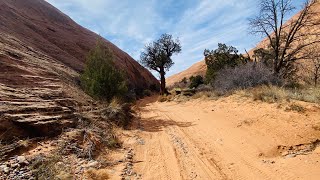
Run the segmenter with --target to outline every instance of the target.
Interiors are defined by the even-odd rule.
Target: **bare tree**
[[[315,87],[317,87],[320,80],[320,51],[319,53],[320,46],[319,44],[315,44],[307,48],[303,53],[307,60],[308,58],[309,62],[310,63],[305,63],[301,64],[305,73],[306,73],[307,79],[307,81],[311,82]]]
[[[166,86],[165,74],[174,63],[171,58],[173,54],[176,54],[181,52],[181,47],[180,42],[178,39],[174,40],[171,35],[167,34],[163,34],[158,40],[146,45],[145,49],[141,54],[140,61],[143,65],[152,70],[156,71],[160,74],[161,84],[160,94],[162,95],[167,93]]]
[[[320,77],[320,56],[318,56],[312,59],[312,70],[311,68],[312,73],[312,77],[314,84],[315,88],[316,86],[317,88]]]
[[[318,3],[317,0],[306,0],[300,13],[287,22],[285,18],[289,16],[289,15],[295,8],[292,4],[292,0],[261,0],[260,5],[260,11],[259,15],[252,19],[250,19],[251,32],[254,34],[260,34],[267,37],[269,45],[268,50],[270,53],[274,73],[283,75],[287,74],[289,70],[292,70],[293,62],[298,60],[305,59],[302,52],[307,47],[316,43],[320,42],[318,38],[312,38],[312,36],[316,36],[320,34],[319,28],[320,22],[314,17],[317,13],[312,8],[315,3]],[[301,43],[305,37],[307,37],[313,40],[306,43]]]

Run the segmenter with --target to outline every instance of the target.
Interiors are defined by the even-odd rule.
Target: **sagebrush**
[[[245,89],[262,85],[282,85],[282,79],[273,74],[272,70],[262,63],[256,62],[250,62],[234,67],[228,67],[224,69],[219,71],[213,84],[216,91],[222,92],[226,92],[234,90]]]

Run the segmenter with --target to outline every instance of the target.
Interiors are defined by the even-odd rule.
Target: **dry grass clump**
[[[124,127],[124,128],[128,126],[131,121],[133,117],[133,113],[134,113],[131,108],[131,105],[127,103],[123,103],[118,99],[113,99],[109,105],[101,111],[101,114],[104,119],[109,120],[117,125],[117,126]]]
[[[79,124],[76,129],[67,129],[64,133],[60,135],[57,145],[56,153],[52,155],[40,155],[36,157],[31,166],[34,171],[34,176],[38,179],[74,179],[72,172],[70,168],[72,167],[66,159],[68,157],[73,157],[81,159],[91,160],[95,159],[100,155],[107,152],[107,149],[116,148],[122,146],[117,137],[113,131],[113,126],[109,122],[102,119],[88,119],[83,121],[83,124]],[[97,170],[91,172],[89,178],[92,177],[92,179],[106,179],[107,175],[103,171]]]
[[[109,177],[108,172],[104,169],[100,169],[98,170],[96,169],[91,168],[89,169],[85,172],[86,179],[87,177],[90,180],[105,180],[109,179]]]
[[[286,100],[286,101],[295,100],[314,103],[320,103],[320,88],[314,88],[294,89],[287,89],[282,87],[272,86],[261,86],[251,89],[247,90],[246,89],[244,94],[247,96],[252,96],[254,100],[259,100],[265,102],[276,102]]]
[[[316,103],[320,103],[320,87],[316,88],[309,88],[293,90],[289,91],[289,97],[292,99],[308,102]]]
[[[68,180],[69,179],[73,179],[72,175],[70,174],[71,170],[62,162],[63,158],[59,155],[57,154],[53,154],[53,155],[46,157],[40,155],[34,158],[34,160],[30,167],[33,171],[33,175],[34,175],[36,179],[64,179]]]
[[[163,95],[158,97],[158,102],[169,102],[173,100],[175,96],[176,95],[171,94],[169,95]]]
[[[218,99],[219,96],[220,95],[213,91],[199,91],[201,92],[196,92],[192,97],[193,99],[206,98],[215,100]]]
[[[304,113],[306,110],[304,107],[298,104],[294,104],[296,103],[289,105],[290,106],[285,109],[288,111],[294,111],[302,113]]]
[[[249,90],[249,94],[250,92],[252,96],[255,101],[259,100],[265,102],[274,102],[282,100],[286,98],[286,93],[284,89],[276,87],[277,86],[263,86],[259,87]]]

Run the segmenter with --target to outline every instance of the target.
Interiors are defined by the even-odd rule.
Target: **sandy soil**
[[[320,127],[320,111],[317,105],[309,104],[305,105],[308,110],[304,113],[285,111],[284,105],[256,102],[236,95],[215,101],[203,100],[193,100],[183,103],[169,102],[163,103],[155,102],[155,98],[145,99],[139,103],[141,120],[136,121],[136,129],[131,131],[129,137],[124,141],[125,146],[134,148],[134,162],[133,169],[144,179],[271,179],[320,179]]]

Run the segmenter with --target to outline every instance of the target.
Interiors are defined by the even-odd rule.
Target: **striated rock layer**
[[[89,109],[93,102],[90,97],[81,91],[77,84],[79,77],[79,73],[83,70],[86,56],[89,50],[95,46],[97,39],[101,38],[96,34],[78,25],[74,21],[44,0],[0,0],[0,120],[0,140],[8,141],[22,137],[29,137],[47,135],[54,135],[60,132],[63,128],[75,126],[76,122],[81,121],[82,118],[79,113],[85,106]],[[101,39],[102,43],[112,51],[115,57],[115,63],[118,68],[125,71],[127,75],[130,88],[138,92],[151,87],[158,87],[159,83],[153,75],[134,60],[127,54],[107,40]]]

